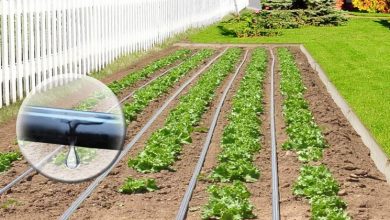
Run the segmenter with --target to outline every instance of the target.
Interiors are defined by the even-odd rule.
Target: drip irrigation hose
[[[271,132],[271,147],[272,151],[271,155],[272,175],[272,219],[275,220],[279,220],[280,218],[279,190],[278,170],[277,157],[277,146],[276,142],[275,121],[275,114],[274,91],[274,79],[275,57],[272,48],[269,48],[270,53],[272,58],[271,71],[271,87],[270,104],[271,102],[270,110],[271,122],[270,120]]]

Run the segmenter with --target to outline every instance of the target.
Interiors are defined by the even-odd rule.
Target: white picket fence
[[[211,24],[230,12],[242,9],[248,5],[248,0],[0,0],[1,59],[0,78],[0,108],[21,99],[27,94],[35,89],[39,83],[61,76],[76,78],[102,68],[120,56],[149,48],[178,33],[193,27],[198,27]]]

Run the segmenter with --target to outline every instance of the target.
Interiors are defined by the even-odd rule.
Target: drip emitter
[[[76,146],[91,148],[111,150],[120,150],[123,144],[124,136],[124,132],[122,128],[123,121],[117,115],[109,113],[93,112],[79,111],[45,107],[33,106],[25,106],[23,111],[20,116],[20,131],[19,140],[25,141],[63,145],[69,146],[69,150],[66,159],[66,167],[73,169],[78,167],[80,163],[79,155],[76,150]]]
[[[88,180],[101,174],[115,162],[122,151],[126,130],[126,125],[120,103],[117,98],[107,86],[98,80],[88,76],[76,77],[65,77],[60,75],[42,81],[26,97],[21,105],[17,119],[17,139],[19,147],[24,159],[29,162],[32,167],[41,174],[53,180],[69,183],[75,183]]]

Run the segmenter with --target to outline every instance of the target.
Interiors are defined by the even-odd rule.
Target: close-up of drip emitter
[[[91,148],[109,150],[120,150],[123,143],[124,132],[122,130],[122,121],[117,115],[110,113],[80,111],[34,106],[26,106],[20,117],[20,133],[19,140],[37,143],[43,143],[67,146],[69,148],[64,162],[67,168],[72,169],[78,168],[81,162],[77,149],[79,145],[85,148]]]

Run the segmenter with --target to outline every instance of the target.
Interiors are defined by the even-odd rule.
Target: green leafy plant
[[[208,188],[208,192],[210,195],[208,203],[203,207],[202,212],[202,219],[228,219],[234,220],[254,218],[254,214],[252,213],[253,207],[250,203],[249,199],[250,197],[250,193],[244,184],[238,181],[237,181],[232,184],[222,185],[223,186],[216,185],[212,185]]]
[[[295,183],[293,187],[293,191],[295,195],[299,196],[304,197],[310,200],[311,205],[312,219],[329,219],[342,220],[349,219],[348,215],[344,211],[346,207],[346,203],[340,199],[337,195],[339,191],[339,186],[337,182],[333,177],[329,170],[323,165],[317,166],[306,166],[308,165],[302,167],[300,171],[300,175]]]
[[[12,162],[20,159],[21,157],[20,153],[18,152],[8,152],[6,153],[0,153],[0,172],[3,172],[7,170],[11,167]]]
[[[226,162],[223,162],[219,163],[217,167],[215,168],[210,176],[211,179],[218,180],[222,182],[229,182],[233,180],[238,180],[248,182],[254,182],[260,177],[260,173],[258,169],[253,165],[251,161],[241,159],[239,160],[234,160]]]
[[[283,103],[283,115],[287,126],[286,131],[288,135],[288,140],[283,145],[283,149],[292,149],[297,151],[299,156],[299,160],[305,162],[321,160],[323,150],[327,145],[319,127],[315,122],[313,116],[303,95],[306,89],[303,84],[300,72],[291,53],[286,48],[280,48],[278,51],[279,61],[280,59],[281,77],[280,86],[281,92],[284,98]]]
[[[223,55],[201,76],[197,82],[180,100],[176,107],[171,110],[162,128],[154,132],[148,140],[144,150],[138,154],[136,158],[128,160],[128,165],[137,171],[145,173],[152,172],[157,172],[164,169],[170,170],[170,165],[175,162],[181,150],[182,145],[191,142],[191,134],[201,118],[202,115],[206,110],[215,95],[215,91],[223,80],[233,69],[242,51],[241,49],[235,48],[231,48]]]
[[[11,198],[8,199],[3,203],[0,205],[0,207],[4,209],[8,209],[16,206],[22,205],[22,203],[15,199]]]
[[[201,65],[204,60],[212,55],[213,51],[209,49],[204,49],[199,52],[193,56],[189,58],[183,63],[179,66],[173,69],[167,74],[160,77],[147,86],[135,92],[133,98],[131,102],[125,104],[123,109],[126,120],[128,122],[135,120],[138,113],[140,113],[149,103],[168,91],[169,87],[170,88],[184,76],[192,70]]]
[[[160,59],[150,64],[144,68],[140,70],[130,73],[121,79],[113,82],[108,85],[108,87],[112,90],[114,94],[118,94],[124,89],[133,85],[138,81],[144,79],[152,74],[156,71],[171,64],[172,64],[178,60],[187,57],[190,53],[191,51],[187,49],[182,49],[176,51],[172,54],[166,57]]]
[[[345,210],[347,206],[345,202],[340,199],[340,197],[336,196],[316,196],[311,199],[311,212],[312,214],[311,219],[316,220],[330,219],[333,220],[349,220],[350,218],[344,210]]]
[[[305,165],[300,170],[300,175],[293,188],[294,194],[298,196],[302,196],[310,199],[316,196],[336,196],[339,190],[339,185],[333,177],[329,170],[323,165],[317,166],[311,166]]]
[[[134,179],[130,177],[128,177],[124,183],[119,189],[118,191],[125,194],[139,193],[150,192],[157,190],[158,190],[158,186],[156,185],[156,181],[153,179],[148,178],[146,179]]]

